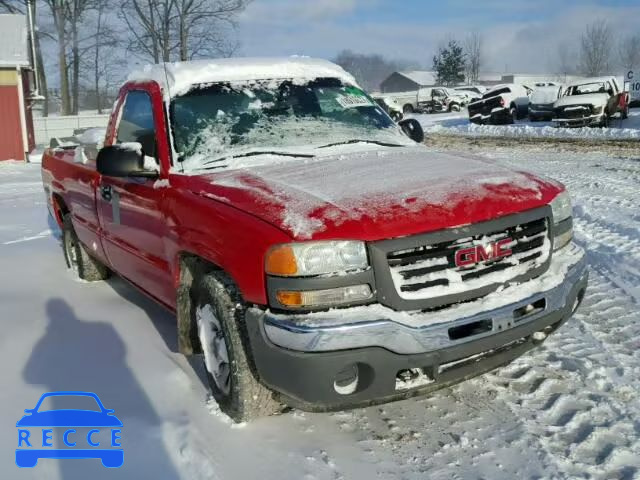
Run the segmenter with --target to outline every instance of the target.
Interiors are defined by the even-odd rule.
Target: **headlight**
[[[553,217],[554,223],[557,224],[568,218],[572,216],[572,206],[570,197],[568,193],[565,191],[556,196],[556,198],[551,202],[551,206]]]
[[[281,276],[311,276],[327,274],[334,274],[368,268],[368,260],[364,242],[356,241],[319,241],[315,242],[294,243],[278,245],[270,249],[267,253],[265,263],[266,274]]]
[[[572,214],[572,206],[569,194],[566,191],[559,194],[551,203],[554,224],[554,228],[557,232],[554,238],[554,250],[558,250],[569,244],[572,240],[573,234],[572,222],[571,218]]]

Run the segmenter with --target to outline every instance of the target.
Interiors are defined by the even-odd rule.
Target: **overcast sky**
[[[431,66],[433,53],[441,42],[451,36],[462,39],[468,31],[476,29],[483,33],[485,40],[486,60],[483,71],[531,73],[550,72],[557,64],[557,45],[566,41],[576,53],[580,34],[588,22],[605,18],[621,36],[634,31],[640,33],[640,0],[342,0],[255,0],[240,17],[239,32],[243,55],[280,55],[301,54],[331,58],[344,48],[363,53],[381,53],[388,57],[415,61],[427,67]]]

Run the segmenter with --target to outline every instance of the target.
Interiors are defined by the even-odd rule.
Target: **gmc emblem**
[[[512,255],[512,250],[505,247],[513,241],[511,238],[506,238],[485,246],[479,245],[459,250],[455,252],[455,266],[460,267],[470,266],[484,261],[493,260],[505,257]]]

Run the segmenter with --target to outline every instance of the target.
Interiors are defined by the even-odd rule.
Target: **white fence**
[[[33,117],[35,140],[37,145],[44,145],[48,146],[51,138],[56,137],[67,137],[72,136],[75,130],[81,128],[101,127],[106,128],[109,118],[109,114],[99,115],[96,114],[92,115],[67,116],[51,117]]]

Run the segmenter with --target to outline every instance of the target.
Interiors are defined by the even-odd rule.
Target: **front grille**
[[[591,108],[588,106],[570,106],[568,107],[561,107],[557,109],[556,113],[559,118],[582,118],[591,114]]]
[[[487,287],[493,285],[497,288],[546,264],[551,252],[551,243],[549,238],[548,219],[545,217],[517,224],[513,226],[437,243],[388,252],[386,256],[393,283],[398,295],[405,300],[432,299],[460,294],[466,299],[474,297],[470,293],[476,290],[485,294]],[[480,262],[465,266],[456,266],[455,258],[457,251],[482,245],[487,253],[493,250],[488,246],[509,238],[513,240],[503,245],[504,250],[511,250],[511,254],[500,258],[481,258]]]

